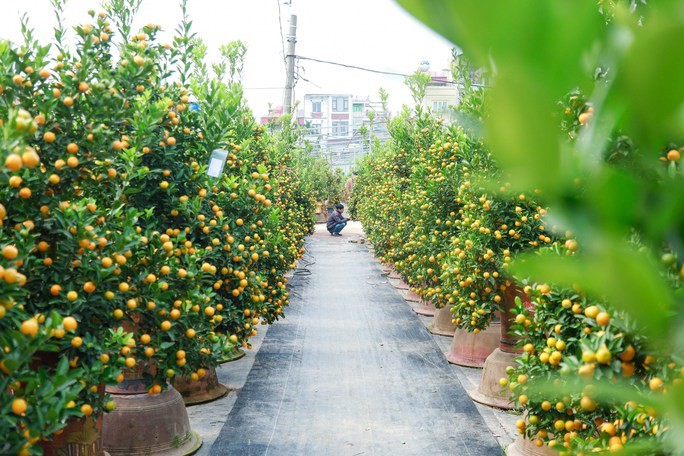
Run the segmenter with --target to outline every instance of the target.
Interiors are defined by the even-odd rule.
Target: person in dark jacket
[[[344,206],[342,204],[338,203],[335,210],[332,212],[327,221],[327,229],[332,236],[342,236],[340,233],[350,219],[343,217]]]

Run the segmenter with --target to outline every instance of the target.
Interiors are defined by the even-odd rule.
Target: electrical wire
[[[307,60],[320,63],[344,67],[346,68],[381,74],[404,77],[405,78],[413,75],[409,74],[394,72],[379,70],[342,63],[314,58],[297,55],[289,55],[286,57],[293,57],[299,60]],[[439,81],[445,84],[454,85],[462,87],[463,83],[459,81]],[[488,87],[480,83],[473,83],[472,86],[477,87]]]
[[[282,13],[281,9],[280,0],[276,0],[278,8],[278,16],[279,28],[281,40],[282,51],[284,66],[284,71],[287,80],[287,58],[285,48],[285,43],[283,31],[282,20]]]
[[[286,57],[293,57],[300,60],[308,60],[320,63],[329,64],[333,65],[340,66],[352,69],[356,69],[364,71],[382,74],[392,75],[406,77],[411,75],[400,73],[383,71],[352,65],[324,60],[313,58],[297,55],[289,55]]]
[[[297,79],[301,79],[302,81],[307,82],[320,89],[322,87],[317,84],[305,78],[298,73],[297,74]]]
[[[296,268],[294,271],[293,275],[299,277],[306,276],[310,276],[313,272],[308,268],[316,264],[316,258],[310,253],[308,248],[309,242],[308,240],[305,240],[304,246],[305,250],[304,255],[300,259]]]

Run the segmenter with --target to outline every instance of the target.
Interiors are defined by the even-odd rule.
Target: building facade
[[[458,86],[453,79],[451,71],[445,70],[439,73],[431,73],[431,80],[426,89],[425,96],[421,105],[425,108],[430,108],[432,112],[447,119],[451,118],[452,107],[457,106],[460,100],[459,95]]]
[[[380,102],[374,102],[367,98],[357,97],[350,94],[305,94],[303,105],[303,123],[305,130],[305,138],[313,147],[313,153],[328,158],[333,167],[341,169],[346,174],[350,173],[355,166],[356,160],[369,151],[371,138],[377,137],[382,141],[388,138],[386,123],[390,113],[384,111]]]
[[[303,103],[299,105],[296,114],[296,123],[303,128],[305,141],[310,145],[312,154],[327,158],[333,167],[341,169],[345,174],[349,174],[355,167],[356,160],[370,151],[370,143],[376,139],[382,142],[390,138],[386,125],[390,115],[384,110],[381,102],[372,100],[368,97],[360,97],[349,94],[305,94]],[[260,124],[277,124],[278,120],[283,114],[283,108],[279,106],[271,109],[267,115],[260,117]]]

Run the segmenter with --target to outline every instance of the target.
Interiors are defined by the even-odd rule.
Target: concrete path
[[[381,273],[378,263],[363,244],[359,243],[360,225],[353,221],[343,232],[343,237],[333,237],[323,230],[307,240],[308,251],[291,281],[291,304],[286,310],[286,318],[272,325],[264,337],[244,385],[237,395],[225,423],[207,453],[213,455],[380,455],[501,455],[502,450],[476,407],[469,398],[454,371],[444,358],[443,351],[423,323]]]

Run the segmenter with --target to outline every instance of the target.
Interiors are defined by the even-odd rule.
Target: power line
[[[296,77],[297,75],[297,79],[301,79],[302,81],[307,82],[319,88],[320,89],[321,87],[315,83],[307,79],[302,76],[301,75],[298,70]]]
[[[287,62],[285,48],[285,42],[283,33],[282,20],[282,15],[280,3],[280,0],[276,0],[276,1],[278,8],[278,16],[279,28],[281,40],[282,51],[284,66],[285,74],[287,78]]]
[[[361,70],[375,73],[391,75],[406,77],[411,76],[407,74],[377,70],[346,64],[307,57],[296,55],[291,56],[300,60],[308,60],[320,63],[335,65],[344,67],[348,68]]]
[[[408,74],[393,72],[378,70],[347,64],[302,56],[294,55],[295,58],[301,60],[307,60],[315,62],[333,65],[353,69],[382,74],[405,77],[404,78],[412,76],[411,74]],[[441,83],[460,86],[462,87],[464,83],[457,81],[450,81],[447,80],[443,81],[438,81]],[[481,83],[472,83],[471,86],[482,88],[487,86]]]

